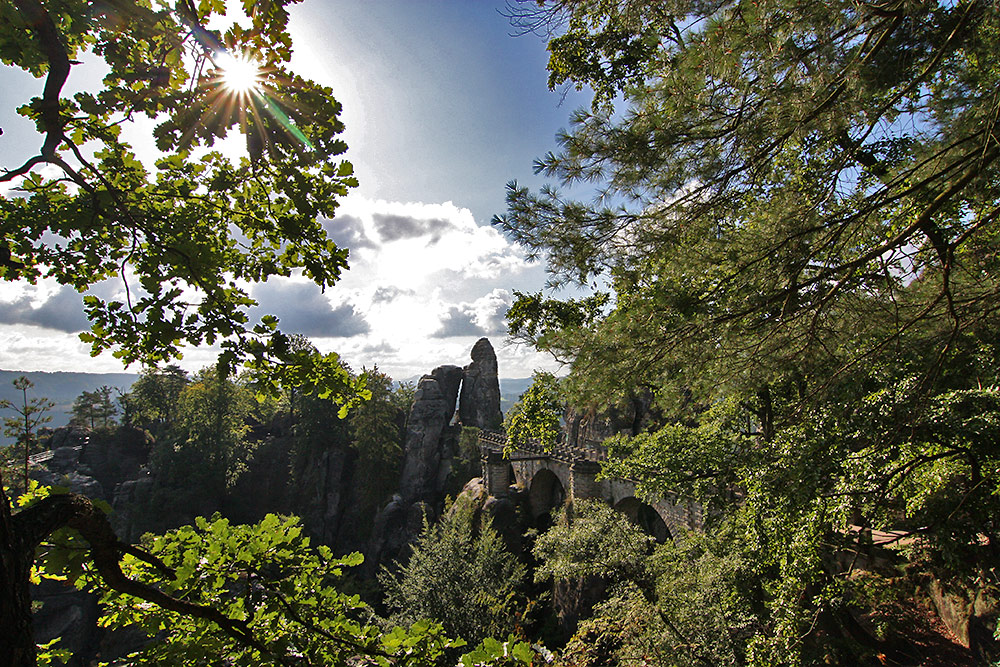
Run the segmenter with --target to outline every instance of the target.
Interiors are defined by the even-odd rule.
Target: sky
[[[528,377],[534,369],[557,370],[552,360],[528,348],[508,343],[503,316],[515,291],[539,291],[545,283],[544,265],[526,262],[525,253],[489,225],[492,215],[505,212],[505,184],[512,180],[535,187],[545,182],[531,171],[533,160],[556,148],[556,136],[573,110],[590,102],[581,92],[547,90],[545,40],[535,35],[516,36],[503,12],[504,0],[306,0],[292,8],[293,71],[331,87],[343,106],[344,138],[361,185],[344,199],[336,218],[323,222],[332,239],[350,250],[350,270],[326,294],[303,278],[274,279],[251,289],[262,313],[277,314],[284,332],[306,334],[322,352],[335,351],[356,370],[375,365],[399,380],[419,376],[442,364],[465,365],[475,340],[488,335],[497,351],[501,378]],[[77,292],[51,284],[0,283],[0,368],[7,370],[121,372],[123,366],[107,352],[93,359],[77,335],[86,325]],[[37,150],[40,139],[31,126],[13,114],[14,107],[41,93],[42,81],[0,64],[0,128],[0,167],[10,167]],[[101,75],[99,66],[85,62],[72,71],[67,90],[97,87]],[[214,361],[213,349],[187,349],[181,365],[191,372]],[[151,144],[149,123],[126,130],[140,156]]]

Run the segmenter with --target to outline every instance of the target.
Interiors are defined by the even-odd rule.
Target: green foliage
[[[151,644],[128,658],[129,664],[185,665],[214,663],[221,655],[232,665],[284,664],[292,658],[316,665],[346,665],[366,657],[368,664],[420,665],[433,663],[443,650],[457,645],[443,636],[440,627],[426,622],[384,633],[373,622],[372,612],[358,598],[336,590],[345,568],[362,563],[359,553],[336,559],[327,547],[311,548],[296,519],[269,515],[253,526],[233,526],[223,518],[203,519],[159,537],[148,536],[142,545],[166,567],[158,567],[128,555],[122,559],[125,574],[195,605],[216,609],[233,622],[237,634],[253,641],[242,641],[210,619],[153,605],[133,596],[109,590],[103,596],[102,626],[114,628],[130,627],[147,633]]]
[[[98,427],[107,428],[115,424],[114,416],[118,413],[118,409],[113,402],[111,394],[112,389],[106,385],[93,392],[87,391],[82,392],[74,401],[72,409],[71,425],[84,426],[94,429]]]
[[[642,582],[647,578],[647,558],[652,548],[653,538],[645,534],[624,516],[599,500],[575,499],[571,505],[561,509],[551,528],[537,538],[533,552],[539,564],[535,571],[536,581],[544,581],[550,579],[579,579],[593,576],[605,578],[615,583]]]
[[[398,399],[393,395],[392,378],[378,371],[377,367],[370,370],[363,370],[362,374],[365,378],[365,384],[371,395],[367,401],[359,405],[351,415],[352,445],[360,454],[362,459],[371,461],[377,466],[389,466],[385,473],[388,478],[393,476],[391,471],[399,464],[402,452],[402,445],[400,438]]]
[[[770,579],[769,572],[751,544],[744,544],[741,532],[727,523],[711,533],[689,533],[682,540],[660,546],[650,566],[656,577],[657,606],[673,626],[673,632],[682,637],[691,653],[716,665],[746,665],[746,647],[751,638],[765,636],[768,631],[768,616],[761,614],[766,598],[762,584]],[[675,655],[662,664],[691,664],[690,654],[686,660]]]
[[[706,505],[707,529],[733,531],[728,539],[673,558],[660,576],[674,593],[657,595],[663,611],[711,663],[790,664],[851,661],[836,647],[850,588],[830,564],[831,552],[844,545],[849,524],[914,531],[937,571],[964,583],[986,580],[997,538],[996,397],[999,320],[996,313],[1000,143],[994,122],[1000,70],[986,63],[1000,42],[1000,13],[981,0],[862,6],[853,3],[723,2],[547,2],[549,17],[566,19],[550,42],[550,84],[565,82],[594,89],[595,106],[576,113],[558,151],[539,160],[537,169],[566,187],[595,186],[592,201],[572,201],[550,186],[536,193],[510,185],[507,215],[493,221],[513,239],[547,260],[555,283],[608,284],[610,307],[587,314],[576,302],[561,308],[538,294],[513,310],[516,333],[573,365],[562,389],[575,407],[602,408],[635,391],[652,395],[657,418],[646,433],[612,440],[605,475],[633,478],[648,496],[675,492]],[[760,591],[739,588],[745,572],[757,573]],[[711,597],[728,585],[738,598]]]
[[[0,274],[5,280],[34,282],[45,276],[80,292],[92,328],[80,336],[96,354],[109,349],[126,364],[156,365],[179,355],[183,345],[221,344],[221,366],[228,372],[241,362],[259,374],[259,391],[273,392],[278,384],[310,383],[317,395],[350,404],[364,391],[333,356],[293,354],[271,315],[254,326],[247,313],[255,304],[244,285],[300,271],[322,289],[333,285],[347,266],[347,251],[330,241],[319,219],[333,216],[339,199],[358,184],[350,163],[335,158],[345,152],[339,106],[329,90],[287,70],[292,48],[286,8],[293,0],[243,4],[244,17],[217,2],[154,4],[127,0],[97,7],[75,0],[53,7],[36,0],[3,7],[0,61],[46,79],[40,95],[19,105],[16,112],[36,123],[42,145],[39,154],[0,172],[0,181],[17,184],[18,196],[0,197]],[[242,96],[228,89],[220,65],[222,52],[254,59],[260,66],[258,86]],[[101,60],[107,71],[100,89],[64,95],[62,87],[83,50]],[[144,116],[154,121],[153,133],[160,156],[153,164],[143,163],[122,136],[122,123]],[[238,131],[246,137],[247,155],[233,159],[212,148],[216,141]],[[124,298],[103,299],[87,290],[108,279],[124,281]]]
[[[735,488],[751,470],[762,462],[753,427],[753,413],[743,401],[731,397],[713,405],[697,416],[697,424],[671,423],[661,428],[632,437],[617,435],[605,441],[610,456],[601,470],[605,477],[632,477],[637,469],[656,471],[656,475],[641,475],[640,491],[649,497],[662,497],[670,493],[679,492],[702,503],[711,513],[734,501],[724,490]]]
[[[505,316],[508,323],[509,332],[512,337],[548,347],[558,347],[558,343],[547,340],[592,324],[599,320],[609,299],[609,294],[600,293],[579,300],[569,299],[565,300],[545,299],[541,293],[529,294],[514,291],[514,301]]]
[[[687,652],[678,650],[678,642],[663,622],[656,609],[646,598],[630,587],[596,606],[592,617],[582,621],[577,630],[560,653],[555,664],[561,667],[597,667],[606,665],[647,664],[666,666],[691,664]]]
[[[446,631],[476,644],[488,637],[505,636],[518,630],[519,617],[525,607],[521,592],[526,571],[514,555],[507,550],[501,538],[486,519],[480,526],[475,520],[473,507],[467,505],[456,505],[437,524],[425,524],[424,531],[413,546],[409,560],[396,571],[385,569],[379,575],[385,593],[385,604],[393,613],[391,618],[394,622],[408,624],[422,618],[429,618],[442,623]]]
[[[203,485],[221,492],[239,473],[240,468],[249,454],[245,437],[248,431],[247,417],[253,405],[253,399],[248,389],[223,375],[217,367],[207,367],[197,373],[178,395],[175,421],[172,427],[172,437],[166,445],[173,450],[171,464],[162,459],[158,461],[161,471],[169,478],[198,487]],[[183,471],[175,467],[180,460],[188,461]]]
[[[169,425],[174,423],[176,410],[180,394],[190,381],[186,372],[176,365],[168,365],[162,368],[148,368],[143,370],[139,377],[127,393],[120,398],[124,424],[149,430],[156,436],[164,432]]]
[[[482,473],[482,452],[479,440],[480,432],[479,427],[471,427],[462,425],[456,450],[452,458],[451,467],[444,493],[451,495],[457,495],[472,478],[480,477]]]
[[[488,666],[501,667],[514,667],[518,665],[533,665],[537,655],[530,643],[518,641],[513,637],[504,642],[491,638],[484,639],[474,650],[461,657],[459,663],[460,667],[484,667]]]
[[[51,400],[44,398],[28,398],[27,391],[35,385],[26,377],[21,376],[12,381],[13,386],[22,391],[22,401],[18,405],[6,399],[0,400],[0,409],[13,410],[16,416],[4,418],[4,435],[16,438],[15,444],[4,448],[0,454],[0,464],[12,470],[19,464],[23,465],[23,489],[28,489],[28,459],[31,453],[40,450],[36,436],[37,428],[51,421],[52,417],[46,413],[55,405]]]
[[[507,215],[494,220],[512,238],[547,260],[555,281],[609,282],[614,294],[613,309],[581,327],[552,320],[556,307],[535,296],[513,311],[519,332],[539,331],[539,347],[573,362],[579,390],[595,405],[615,386],[688,387],[704,402],[736,392],[751,392],[798,372],[805,396],[825,396],[831,375],[882,360],[902,348],[925,349],[918,372],[939,373],[959,331],[987,341],[997,322],[990,301],[997,288],[997,175],[1000,141],[992,128],[999,71],[984,65],[1000,36],[1000,15],[987,2],[929,3],[870,11],[845,2],[801,5],[786,0],[652,3],[617,1],[547,3],[565,16],[564,33],[550,41],[552,78],[594,88],[601,108],[576,113],[559,151],[540,160],[538,170],[567,186],[596,184],[594,203],[568,200],[552,187],[536,193],[511,185]]]
[[[655,546],[652,539],[624,516],[599,500],[578,499],[560,512],[552,528],[538,537],[533,553],[540,563],[535,572],[536,580],[586,580],[596,578],[610,585],[608,597],[595,607],[593,617],[583,621],[559,658],[562,665],[622,664],[643,659],[665,666],[702,664],[743,665],[745,644],[766,626],[756,614],[762,595],[759,582],[766,580],[758,559],[739,544],[738,535],[730,528],[707,534],[687,533],[677,541]]]
[[[416,385],[413,381],[405,381],[400,383],[394,390],[392,394],[392,399],[396,406],[404,412],[404,414],[408,415],[415,399]]]
[[[561,432],[561,419],[563,407],[558,380],[551,373],[535,371],[531,385],[507,413],[504,419],[504,429],[508,438],[509,447],[514,447],[522,443],[536,441],[544,447],[550,448],[556,444]]]
[[[349,416],[350,444],[357,454],[354,479],[359,480],[356,513],[363,519],[355,531],[360,536],[367,536],[371,527],[371,520],[385,504],[397,485],[403,458],[402,428],[406,420],[392,386],[392,378],[378,371],[377,367],[362,372],[370,398],[355,408]]]
[[[48,667],[58,664],[64,665],[68,663],[72,656],[72,652],[67,649],[59,648],[58,645],[61,640],[57,638],[43,644],[37,645],[37,663],[38,667]]]

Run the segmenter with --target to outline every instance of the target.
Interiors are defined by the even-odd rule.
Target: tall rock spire
[[[463,426],[473,426],[487,430],[498,430],[501,426],[503,417],[500,408],[500,394],[497,357],[489,340],[485,337],[478,340],[471,350],[472,362],[464,368],[463,380],[459,402],[459,416]]]

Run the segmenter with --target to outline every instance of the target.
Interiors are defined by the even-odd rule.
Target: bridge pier
[[[485,446],[480,449],[484,482],[488,494],[497,498],[503,498],[508,496],[511,482],[510,475],[511,469],[509,460],[504,455],[503,451],[497,451]]]
[[[576,459],[571,463],[570,472],[570,498],[593,498],[601,496],[599,485],[595,479],[600,470],[600,462],[584,459]]]

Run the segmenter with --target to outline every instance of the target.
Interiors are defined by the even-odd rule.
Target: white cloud
[[[351,250],[350,268],[335,285],[324,293],[303,277],[275,278],[264,284],[245,286],[260,305],[251,315],[277,314],[283,331],[308,335],[322,352],[336,352],[355,369],[377,366],[399,380],[421,375],[442,364],[467,365],[472,345],[481,336],[489,336],[497,352],[502,377],[528,377],[534,368],[554,369],[553,361],[525,347],[505,345],[504,314],[511,304],[511,289],[536,289],[543,279],[537,265],[528,265],[522,252],[491,227],[477,224],[470,212],[449,202],[441,204],[390,202],[348,196],[335,219],[323,222],[334,241]],[[0,356],[0,368],[31,370],[82,370],[100,372],[120,372],[121,366],[109,353],[91,359],[88,347],[70,332],[83,324],[80,295],[49,280],[34,286],[0,282],[0,312],[9,344]],[[216,348],[186,349],[181,365],[192,372],[214,361]],[[98,287],[104,298],[120,296],[121,282],[113,281]]]
[[[363,315],[352,303],[342,301],[334,305],[328,293],[324,293],[311,281],[299,279],[273,278],[269,281],[255,286],[251,290],[251,295],[260,305],[251,311],[251,316],[267,314],[278,316],[280,329],[286,333],[298,333],[308,336],[341,338],[367,334],[370,328]]]
[[[509,291],[499,288],[474,301],[449,306],[442,319],[441,326],[432,336],[442,338],[460,336],[506,336],[506,323],[504,318],[512,303],[512,296]]]

